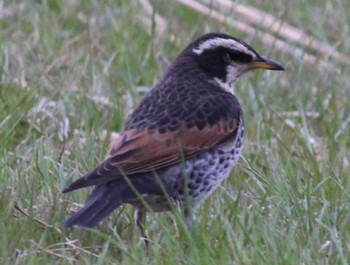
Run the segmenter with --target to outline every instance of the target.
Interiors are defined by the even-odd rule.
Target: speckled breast
[[[201,202],[211,195],[224,179],[227,178],[231,170],[238,160],[242,149],[244,134],[244,128],[242,120],[241,120],[236,139],[233,143],[228,143],[218,147],[200,155],[193,159],[186,162],[182,171],[186,178],[181,177],[177,175],[177,181],[175,181],[169,191],[170,196],[176,201],[182,203],[189,201],[193,207],[199,206]],[[170,173],[175,169],[171,169],[166,173]]]
[[[188,160],[181,164],[178,164],[157,172],[158,177],[162,182],[163,187],[167,192],[168,199],[166,199],[164,193],[158,194],[142,194],[143,198],[155,212],[170,210],[169,199],[176,204],[185,205],[189,202],[194,209],[199,206],[205,199],[211,195],[224,179],[227,178],[231,170],[238,160],[242,149],[244,134],[244,127],[242,118],[241,116],[240,124],[237,132],[237,136],[234,141],[225,143],[213,149],[203,153],[192,159]],[[139,209],[147,210],[140,201],[129,202]]]

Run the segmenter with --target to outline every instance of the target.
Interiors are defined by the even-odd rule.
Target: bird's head
[[[276,62],[260,55],[251,47],[247,44],[240,40],[223,33],[210,33],[204,35],[193,42],[184,50],[181,56],[189,56],[192,60],[196,61],[201,70],[205,72],[209,76],[218,82],[222,85],[229,86],[241,75],[247,71],[255,69],[278,70],[285,70],[282,66]]]

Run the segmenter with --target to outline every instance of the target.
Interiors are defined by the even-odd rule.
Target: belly
[[[224,151],[220,149],[213,150],[192,160],[187,163],[186,173],[187,173],[185,178],[179,178],[183,181],[176,182],[171,193],[170,193],[175,200],[180,202],[181,204],[187,201],[191,203],[192,207],[197,207],[203,201],[213,193],[224,179],[227,178],[234,165],[236,164],[240,154],[241,148],[233,148],[232,150]]]
[[[166,211],[171,209],[170,203],[183,206],[189,203],[193,208],[198,207],[203,201],[213,193],[224,179],[227,178],[230,172],[239,159],[243,143],[243,125],[238,132],[237,137],[234,143],[223,145],[208,151],[182,163],[170,167],[157,172],[158,177],[162,185],[162,192],[155,194],[142,194],[143,200],[151,207],[153,211]],[[147,210],[140,201],[131,203],[136,207]]]

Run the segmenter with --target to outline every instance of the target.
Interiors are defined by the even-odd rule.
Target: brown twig
[[[61,231],[57,228],[50,225],[45,222],[31,216],[22,208],[17,204],[19,203],[16,203],[14,207],[15,209],[25,216],[33,220],[38,223],[43,227],[45,227],[50,228],[55,230],[59,233],[61,233]]]
[[[150,17],[154,16],[155,30],[157,34],[157,35],[161,35],[165,33],[167,28],[166,21],[165,19],[156,12],[155,12],[153,7],[148,0],[139,0],[137,1],[141,4],[145,11],[148,16]],[[148,24],[150,24],[149,22]]]
[[[325,61],[317,59],[316,57],[307,53],[300,49],[290,45],[284,41],[277,39],[272,35],[267,33],[264,33],[242,22],[236,21],[213,9],[205,5],[193,0],[176,0],[177,2],[190,8],[211,18],[219,22],[224,23],[236,28],[238,30],[246,33],[252,35],[257,34],[262,42],[267,45],[275,47],[279,51],[284,53],[288,53],[295,57],[304,61],[308,64],[313,65],[318,64],[322,68],[328,68],[328,65]]]
[[[271,31],[288,40],[294,42],[303,46],[314,50],[322,54],[326,57],[330,57],[342,63],[349,65],[350,63],[350,58],[339,52],[333,47],[326,44],[322,43],[312,36],[308,36],[305,32],[275,17],[256,8],[236,3],[226,0],[218,0],[214,2],[225,10],[234,10],[241,19],[256,26],[263,28],[265,30]],[[202,0],[202,2],[212,2],[207,0]]]

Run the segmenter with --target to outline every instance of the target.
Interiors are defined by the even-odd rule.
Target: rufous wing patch
[[[109,164],[117,170],[121,170],[126,174],[131,174],[143,172],[148,172],[154,170],[180,162],[183,157],[187,159],[207,150],[221,143],[228,137],[236,138],[237,126],[237,121],[231,119],[227,121],[220,121],[209,127],[205,127],[201,130],[195,127],[188,129],[183,126],[179,129],[175,131],[167,132],[162,134],[155,132],[150,133],[146,130],[141,131],[131,130],[123,132],[112,147],[108,160]]]

